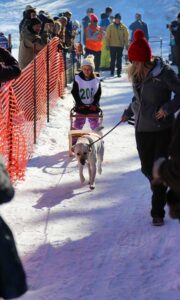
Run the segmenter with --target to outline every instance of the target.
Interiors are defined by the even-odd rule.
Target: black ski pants
[[[172,130],[171,128],[157,132],[136,132],[136,140],[137,148],[139,156],[141,163],[141,168],[142,172],[149,180],[152,192],[152,202],[151,217],[164,217],[165,213],[164,207],[166,203],[166,193],[167,187],[162,184],[152,184],[152,168],[155,160],[159,158],[159,157],[163,157],[167,158],[168,156],[169,145],[171,140],[171,136]]]
[[[110,65],[111,74],[113,75],[115,70],[115,65],[116,63],[117,71],[117,75],[120,75],[122,70],[122,59],[123,51],[123,47],[111,47],[110,45],[110,56],[111,60]]]

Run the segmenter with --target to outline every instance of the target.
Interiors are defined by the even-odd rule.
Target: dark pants
[[[87,47],[85,50],[85,57],[86,57],[90,54],[94,55],[95,71],[98,72],[99,72],[101,57],[101,51],[96,51],[98,52],[88,49]]]
[[[162,184],[152,184],[152,168],[155,160],[161,157],[168,157],[168,150],[171,138],[171,129],[167,129],[162,131],[156,132],[136,132],[136,138],[137,148],[139,155],[141,163],[141,168],[142,172],[148,179],[150,183],[152,192],[152,202],[151,217],[164,217],[165,213],[164,207],[166,203],[166,192],[167,188]]]
[[[172,47],[171,45],[171,59],[172,63],[176,65],[176,48],[174,44]]]
[[[122,60],[123,48],[121,47],[110,47],[110,55],[111,59],[110,66],[111,73],[113,76],[115,69],[115,65],[116,63],[117,71],[117,75],[120,75],[122,70]]]
[[[177,66],[178,70],[178,78],[180,78],[180,65]]]

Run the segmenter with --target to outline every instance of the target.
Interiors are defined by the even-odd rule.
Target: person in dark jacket
[[[157,182],[161,182],[168,186],[169,188],[168,192],[167,193],[167,202],[169,206],[169,213],[172,218],[180,220],[180,114],[179,112],[174,123],[171,143],[170,145],[169,156],[168,158],[162,157],[155,161],[153,168],[153,177],[156,183]]]
[[[36,11],[37,10],[30,5],[27,5],[23,13],[23,18],[20,23],[19,25],[19,29],[20,37],[21,39],[21,32],[22,32],[27,28],[31,21],[31,19],[36,17],[37,16]]]
[[[143,173],[148,179],[150,183],[152,192],[152,204],[151,215],[153,219],[153,225],[163,225],[165,213],[164,207],[166,203],[166,193],[167,187],[161,183],[157,184],[154,184],[152,174],[152,169],[154,161],[160,157],[168,158],[168,151],[171,139],[172,130],[172,126],[174,118],[174,114],[180,107],[180,81],[175,72],[171,69],[169,65],[165,64],[160,57],[152,57],[151,49],[146,39],[142,30],[137,30],[134,34],[134,40],[131,44],[128,50],[128,57],[131,62],[128,73],[133,85],[134,95],[132,102],[124,112],[121,118],[123,122],[127,121],[133,114],[135,118],[135,133],[137,148],[141,163],[141,169]],[[174,97],[171,101],[172,95],[174,92]]]
[[[73,124],[72,129],[82,129],[86,121],[87,116],[89,123],[92,130],[95,130],[100,124],[99,114],[100,108],[101,86],[99,78],[95,76],[94,69],[95,68],[93,55],[88,55],[83,61],[81,65],[82,71],[77,75],[75,77],[72,90],[71,92],[75,101],[75,105],[74,110],[76,113],[76,117]]]
[[[136,13],[135,18],[135,22],[131,23],[129,27],[129,28],[132,32],[131,33],[131,42],[133,39],[134,33],[137,29],[141,29],[144,33],[145,37],[147,40],[147,41],[149,40],[149,36],[147,24],[146,23],[142,21],[142,17],[140,13]]]
[[[90,22],[91,14],[95,13],[94,12],[94,9],[92,8],[88,8],[86,12],[88,14],[82,19],[83,35],[83,43],[85,46],[86,42],[86,36],[85,32],[87,27],[89,26]]]
[[[67,11],[63,13],[63,17],[64,15],[67,19],[67,21],[65,33],[65,43],[67,47],[72,47],[74,38],[73,31],[73,24],[71,19],[72,15],[72,12],[68,11]]]
[[[2,48],[0,48],[0,86],[2,82],[5,82],[13,79],[17,77],[21,74],[21,70],[20,69],[17,61],[6,49]]]
[[[16,248],[15,242],[11,230],[0,216],[0,298],[7,299],[13,299],[19,297],[24,294],[27,290],[26,276]],[[0,47],[0,85],[5,82],[16,78],[22,73],[18,65],[18,63],[8,51]],[[14,189],[10,181],[10,179],[6,169],[3,163],[2,157],[0,157],[0,205],[8,202],[13,198],[14,194]]]
[[[24,294],[27,290],[26,277],[24,270],[17,251],[13,235],[10,229],[0,216],[0,297],[4,299],[13,299],[19,297]],[[14,194],[14,189],[10,181],[8,174],[2,161],[2,159],[0,156],[0,204],[7,203],[13,198]]]
[[[176,62],[178,69],[178,76],[180,79],[180,12],[177,16],[177,26],[174,26],[172,22],[169,26],[169,28],[171,32],[174,37],[175,41],[175,52]]]

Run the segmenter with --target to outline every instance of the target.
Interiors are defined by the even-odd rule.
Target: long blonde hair
[[[154,58],[152,58],[151,61],[147,62],[137,62],[133,61],[128,68],[127,73],[128,71],[128,76],[129,80],[133,82],[134,83],[143,81],[146,77],[149,72],[152,68],[154,64]]]

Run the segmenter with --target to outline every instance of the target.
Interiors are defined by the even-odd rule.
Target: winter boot
[[[153,217],[152,225],[156,226],[160,226],[164,225],[164,219],[161,217]]]

